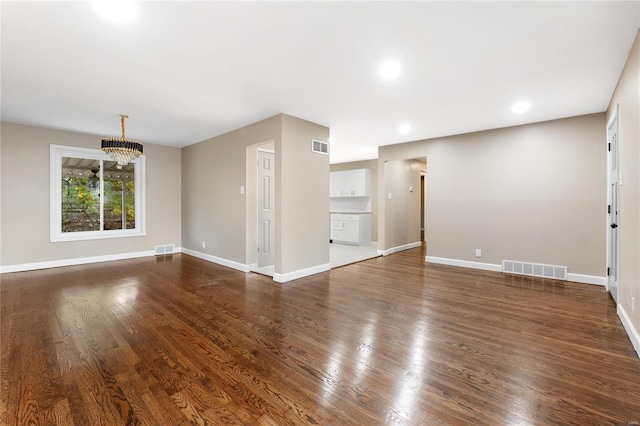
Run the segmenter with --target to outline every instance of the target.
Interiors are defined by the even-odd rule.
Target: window
[[[51,169],[50,174],[51,205],[50,210],[50,241],[55,242],[137,236],[145,235],[144,211],[145,171],[145,157],[141,156],[132,163],[118,169],[116,162],[100,150],[55,145],[51,145],[50,152]]]

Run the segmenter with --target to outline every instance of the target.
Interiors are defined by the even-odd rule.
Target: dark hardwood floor
[[[1,275],[1,423],[11,425],[108,425],[131,424],[162,425],[306,425],[628,425],[640,421],[640,361],[622,327],[612,302],[603,287],[424,264],[424,249],[418,248],[352,265],[281,285],[257,274],[245,274],[184,255],[151,258]]]

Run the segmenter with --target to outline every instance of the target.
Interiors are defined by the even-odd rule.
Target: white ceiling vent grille
[[[166,245],[161,245],[155,246],[155,255],[160,255],[173,254],[175,249],[174,244],[170,244]]]
[[[312,140],[312,151],[314,152],[328,155],[329,145],[327,142],[325,142],[317,140]]]
[[[504,273],[518,274],[546,278],[562,280],[567,280],[567,267],[565,266],[552,265],[538,264],[525,262],[506,260],[502,260],[502,268]]]

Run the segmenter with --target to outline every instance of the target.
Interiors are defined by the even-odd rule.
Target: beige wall
[[[330,172],[360,169],[371,169],[371,192],[372,224],[371,237],[372,235],[372,241],[378,241],[378,164],[377,160],[368,160],[362,161],[344,163],[332,164],[330,166]]]
[[[282,137],[280,144],[276,140],[276,246],[282,247],[280,251],[276,250],[276,259],[275,272],[283,274],[329,263],[329,156],[311,152],[311,139],[327,141],[329,137],[329,128],[287,115],[282,114]]]
[[[219,136],[182,148],[182,243],[185,248],[243,264],[247,264],[246,217],[246,194],[241,194],[240,187],[247,185],[246,158],[248,146],[263,143],[271,140],[280,142],[282,130],[282,119],[280,114]],[[204,240],[206,247],[201,247]]]
[[[384,200],[385,218],[385,249],[397,247],[421,241],[420,230],[420,204],[421,200],[420,191],[420,171],[425,169],[425,162],[412,159],[406,160],[391,160],[384,163],[384,190],[384,195],[380,198]],[[388,194],[393,196],[389,199]]]
[[[379,152],[379,181],[384,181],[383,165],[385,161],[426,157],[428,166],[425,182],[427,186],[427,252],[429,256],[496,264],[507,259],[568,266],[570,273],[603,276],[605,268],[605,221],[606,191],[605,114],[601,113],[534,124],[380,147]],[[386,249],[394,246],[384,240],[384,229],[379,229],[379,247]],[[384,206],[380,203],[379,223],[385,223]],[[482,249],[482,259],[474,256],[476,247]]]
[[[182,227],[183,247],[244,265],[255,264],[253,227],[254,215],[247,210],[256,203],[246,197],[256,197],[252,184],[255,175],[246,169],[258,145],[274,146],[276,167],[275,273],[284,274],[328,263],[329,243],[328,214],[329,183],[327,178],[329,167],[328,156],[311,153],[311,139],[328,140],[329,128],[283,114],[278,115],[184,148],[182,155]],[[240,186],[245,186],[246,193],[241,195]],[[202,241],[206,242],[206,248],[202,248]]]
[[[619,187],[620,205],[619,231],[620,243],[620,261],[619,302],[631,320],[636,330],[640,333],[640,172],[640,131],[639,127],[640,113],[640,34],[637,36],[613,96],[607,112],[607,118],[611,117],[616,105],[619,104],[619,142],[620,170],[623,174],[623,185]],[[631,305],[632,296],[635,300],[635,314]]]
[[[96,149],[100,147],[100,137],[96,136],[2,122],[1,135],[1,205],[2,209],[0,265],[5,266],[153,250],[155,245],[170,244],[181,245],[180,223],[181,219],[180,200],[181,196],[180,149],[145,143],[144,148],[146,159],[146,236],[137,237],[53,243],[49,243],[50,144],[55,144]]]

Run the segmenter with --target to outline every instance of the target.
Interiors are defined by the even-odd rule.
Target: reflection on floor
[[[371,242],[370,244],[357,246],[331,243],[330,246],[330,264],[332,269],[338,267],[376,257],[378,256],[377,247],[377,242]]]
[[[377,242],[371,242],[370,244],[358,246],[330,243],[330,265],[332,269],[349,264],[376,257],[378,256],[377,247]],[[254,272],[273,277],[274,273],[274,268],[273,264],[268,266],[253,268],[251,272]]]
[[[260,267],[256,267],[251,269],[251,272],[255,272],[260,274],[269,276],[273,277],[274,273],[274,265],[267,265],[269,266]]]

